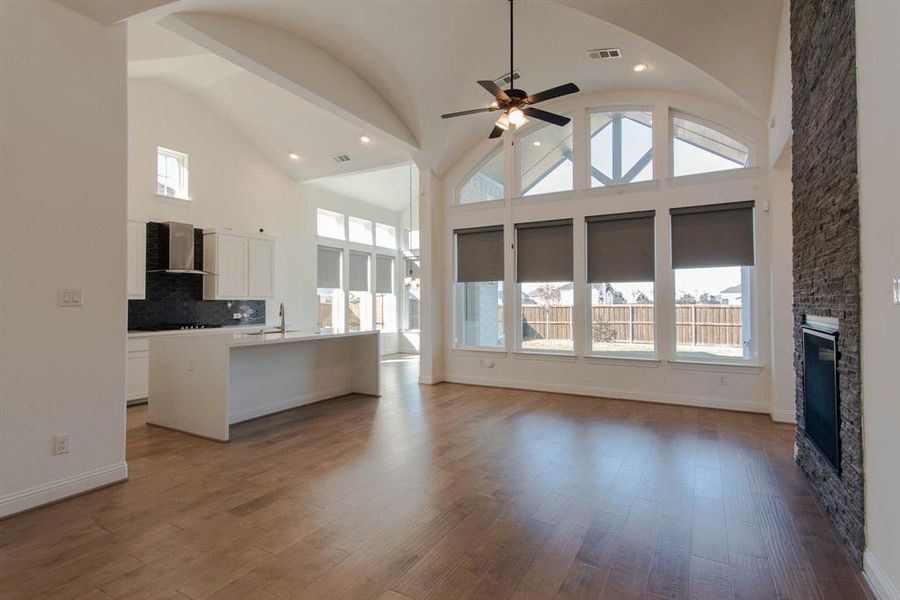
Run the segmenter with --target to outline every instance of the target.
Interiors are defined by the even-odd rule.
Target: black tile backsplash
[[[146,300],[128,300],[128,330],[177,323],[199,323],[211,325],[265,324],[265,300],[210,301],[202,299],[202,284],[203,276],[195,274],[156,273],[146,273]],[[159,223],[147,223],[147,270],[162,269],[166,266],[159,264],[159,248],[160,240]],[[203,245],[202,232],[195,229],[195,269],[203,269]],[[232,318],[235,313],[241,313],[241,319]]]

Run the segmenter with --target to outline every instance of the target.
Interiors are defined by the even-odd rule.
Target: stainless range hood
[[[148,272],[158,272],[205,275],[210,273],[195,268],[194,236],[194,227],[190,224],[171,222],[159,223],[159,254],[157,264],[163,268],[149,269]]]

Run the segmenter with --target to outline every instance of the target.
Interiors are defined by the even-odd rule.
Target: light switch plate
[[[76,288],[60,287],[58,290],[58,305],[65,307],[79,307],[83,306],[83,288],[77,287]]]
[[[895,277],[893,280],[893,303],[896,305],[900,305],[900,277]]]

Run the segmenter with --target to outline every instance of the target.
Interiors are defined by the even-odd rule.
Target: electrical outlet
[[[191,372],[195,371],[195,359],[192,357],[187,359],[187,369],[190,373]]]
[[[720,378],[719,385],[722,386],[727,386],[727,379],[725,376],[721,376]]]
[[[233,319],[238,320],[240,320],[242,317],[241,313],[233,313]]]
[[[61,435],[53,437],[53,455],[61,455],[70,453],[71,445],[70,435],[67,434]]]
[[[64,307],[79,307],[83,306],[83,288],[66,288],[60,287],[58,290],[58,305]]]

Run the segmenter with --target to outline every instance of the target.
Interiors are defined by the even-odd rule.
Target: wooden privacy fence
[[[742,347],[741,318],[741,307],[730,305],[681,304],[676,306],[676,326],[679,345],[723,346]],[[652,343],[654,339],[653,322],[654,304],[612,304],[592,307],[593,341],[632,343]],[[525,339],[572,339],[572,306],[567,306],[522,306]]]

